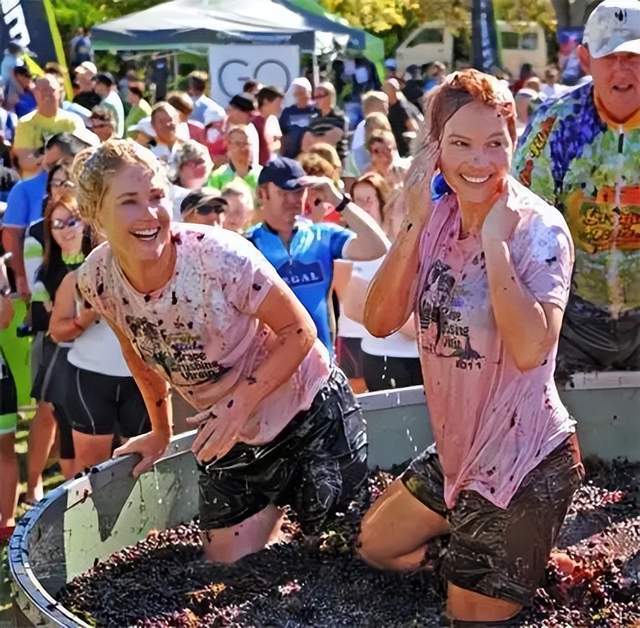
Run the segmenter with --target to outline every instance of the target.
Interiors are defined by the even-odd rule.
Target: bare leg
[[[0,435],[0,478],[2,478],[2,488],[0,491],[0,527],[10,527],[15,525],[15,511],[18,494],[18,462],[15,450],[15,435],[13,432],[6,434]]]
[[[27,491],[26,500],[32,502],[39,501],[43,496],[42,475],[55,440],[57,426],[50,403],[39,402],[29,429],[28,444],[28,456],[27,464],[28,468]]]
[[[76,466],[75,459],[59,459],[59,463],[61,468],[62,476],[67,480],[72,479],[76,472]]]
[[[113,434],[103,435],[98,435],[86,434],[79,432],[74,429],[72,432],[75,454],[75,468],[76,472],[81,471],[87,467],[90,467],[107,460],[111,457],[113,438]]]
[[[229,564],[235,562],[245,556],[260,551],[270,544],[279,541],[283,516],[279,508],[273,505],[269,506],[237,525],[227,528],[212,530],[206,530],[202,534],[205,555],[208,561]]]
[[[419,568],[424,558],[428,541],[433,538],[448,533],[449,529],[446,519],[426,507],[407,490],[400,479],[394,481],[367,512],[362,523],[358,544],[358,552],[362,559],[373,566],[382,569],[402,571],[411,571]]]
[[[447,607],[447,613],[451,619],[466,621],[486,622],[493,621],[504,621],[514,617],[522,610],[522,606],[517,603],[501,599],[494,598],[461,588],[448,582]]]

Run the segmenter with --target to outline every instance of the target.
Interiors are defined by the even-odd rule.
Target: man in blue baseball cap
[[[365,211],[354,204],[348,196],[340,192],[328,178],[307,176],[299,162],[286,158],[274,158],[262,169],[258,182],[258,192],[264,221],[249,230],[247,237],[271,263],[308,311],[316,325],[319,338],[333,355],[332,322],[330,302],[330,290],[333,279],[333,262],[337,259],[360,261],[377,259],[386,253],[389,243],[381,228]],[[301,216],[306,202],[312,205],[326,203],[339,212],[349,228],[330,223],[313,223]]]

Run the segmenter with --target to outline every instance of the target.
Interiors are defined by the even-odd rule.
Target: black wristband
[[[348,204],[352,202],[352,200],[349,195],[343,193],[343,197],[339,204],[335,207],[335,211],[339,213],[340,213],[346,208]]]

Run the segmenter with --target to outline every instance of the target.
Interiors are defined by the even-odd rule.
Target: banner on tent
[[[212,94],[216,101],[225,106],[234,95],[241,93],[244,82],[253,78],[265,85],[275,85],[286,91],[292,82],[299,74],[299,63],[300,55],[298,46],[279,45],[275,46],[247,45],[230,45],[210,45],[209,50],[209,64]]]

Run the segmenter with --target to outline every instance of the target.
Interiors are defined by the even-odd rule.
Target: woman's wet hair
[[[76,195],[83,220],[94,227],[98,225],[104,197],[108,190],[112,177],[125,166],[132,165],[139,165],[145,168],[153,176],[162,175],[160,163],[150,151],[132,140],[128,139],[110,139],[96,147],[87,149],[78,154],[74,161],[72,172],[76,188]]]
[[[504,117],[512,140],[516,142],[516,115],[513,97],[507,85],[493,76],[478,71],[474,69],[466,69],[449,75],[443,84],[435,88],[427,98],[427,106],[425,110],[430,112],[430,119],[425,122],[430,125],[430,140],[435,141],[440,141],[447,121],[462,107],[473,102],[477,102],[495,108],[498,114]]]

